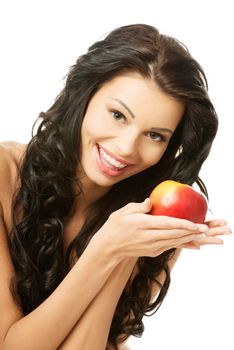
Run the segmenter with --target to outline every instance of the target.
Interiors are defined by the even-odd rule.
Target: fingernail
[[[232,231],[231,230],[227,230],[229,231],[225,232],[225,234],[232,234]]]
[[[224,242],[221,238],[218,243],[217,241],[218,246],[219,245],[223,245],[224,243]]]
[[[150,203],[150,199],[147,197],[144,201],[145,204],[149,204]]]
[[[223,226],[227,225],[227,222],[225,221],[223,221],[219,223],[218,226]]]

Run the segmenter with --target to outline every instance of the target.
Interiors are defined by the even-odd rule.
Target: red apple
[[[192,187],[186,184],[180,183],[176,181],[166,180],[161,183],[153,190],[149,196],[153,204],[150,214],[155,215],[159,215],[168,216],[185,219],[189,220],[195,223],[204,223],[206,215],[208,208],[208,204],[206,198],[202,193],[197,191]]]

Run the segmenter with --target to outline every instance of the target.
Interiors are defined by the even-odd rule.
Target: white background
[[[121,25],[137,23],[146,23],[156,26],[162,32],[178,38],[187,45],[193,55],[204,68],[209,82],[209,93],[219,116],[220,123],[219,130],[209,158],[205,163],[200,174],[207,186],[210,196],[210,206],[216,218],[225,218],[233,228],[233,152],[234,148],[233,125],[233,85],[234,75],[233,34],[234,28],[231,1],[126,1],[86,1],[16,1],[9,0],[0,2],[0,33],[1,37],[0,72],[1,101],[0,106],[0,141],[13,140],[25,143],[29,141],[32,124],[40,112],[48,109],[63,85],[63,79],[70,65],[74,64],[77,57],[86,51],[89,45],[98,40],[107,32]],[[234,348],[233,332],[234,328],[234,290],[232,281],[233,275],[233,236],[227,236],[223,246],[203,247],[201,251],[188,250],[184,251],[173,271],[171,288],[159,311],[151,317],[144,317],[145,331],[141,339],[131,337],[128,343],[132,349],[163,350],[175,349],[186,350],[219,349],[230,350]]]

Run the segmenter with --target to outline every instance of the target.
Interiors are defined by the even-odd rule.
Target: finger
[[[220,245],[224,244],[223,240],[221,238],[217,237],[208,237],[207,234],[205,238],[198,239],[193,241],[191,241],[182,245],[181,247],[185,248],[194,249],[200,249],[200,246],[209,245]]]
[[[178,244],[177,247],[181,245],[192,243],[194,244],[192,245],[200,246],[200,242],[201,242],[206,239],[206,234],[202,233],[201,234],[185,236],[178,240],[177,241]]]
[[[188,237],[188,235],[191,241],[195,236],[195,238],[196,240],[200,233],[202,233],[198,230],[196,231],[192,231],[193,233],[190,231],[182,229],[173,229],[167,230],[157,229],[155,230],[146,230],[147,237],[152,237],[152,242],[157,241],[163,241],[168,240],[168,241],[172,240],[177,239],[177,240],[183,237]]]
[[[138,218],[142,223],[144,228],[149,229],[181,229],[195,231],[199,231],[203,232],[208,229],[208,226],[204,224],[196,224],[188,220],[177,218],[167,216],[149,215],[151,214],[144,215],[139,214]]]
[[[206,225],[210,228],[219,226],[223,226],[227,225],[227,222],[225,220],[221,219],[216,219],[214,220],[210,220],[205,222]]]
[[[208,237],[206,236],[205,238],[197,239],[184,244],[183,245],[184,248],[190,248],[199,249],[197,248],[206,245],[220,245],[224,244],[223,240],[221,238],[217,237]]]
[[[224,244],[223,240],[221,238],[217,237],[208,237],[204,239],[202,239],[197,241],[197,244],[201,245],[199,246],[210,245],[220,245]]]
[[[131,202],[126,205],[122,208],[119,210],[123,210],[125,216],[126,215],[136,213],[147,213],[151,210],[152,206],[152,203],[150,199],[148,198],[147,198],[142,202],[138,202],[140,203],[135,202]]]
[[[168,247],[176,248],[186,243],[193,241],[199,241],[205,238],[206,237],[204,233],[200,234],[194,234],[177,238],[165,240],[159,240],[155,242],[155,248],[162,245],[166,247],[169,249]]]
[[[189,242],[193,237],[194,241],[195,241],[204,237],[206,237],[205,236],[204,232],[203,234],[195,235],[190,235],[190,237],[186,236],[179,239],[173,239],[166,241],[168,242],[159,241],[154,245],[156,246],[152,246],[152,252],[153,250],[152,256],[154,256],[158,255],[167,250],[174,248],[183,248],[183,246]]]
[[[200,250],[200,246],[196,241],[196,244],[193,240],[192,242],[189,242],[182,245],[180,247],[188,249],[193,249]]]
[[[213,227],[207,230],[206,233],[207,236],[211,236],[224,235],[228,235],[232,233],[231,229],[229,227],[225,226],[218,226]]]

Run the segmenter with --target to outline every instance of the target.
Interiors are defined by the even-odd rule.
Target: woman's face
[[[150,80],[147,80],[137,73],[131,73],[123,74],[104,84],[90,100],[83,122],[81,132],[81,161],[82,171],[86,179],[91,185],[103,187],[109,187],[118,182],[142,171],[158,162],[164,153],[167,147],[171,137],[183,115],[184,111],[184,105],[160,90],[156,84]]]

